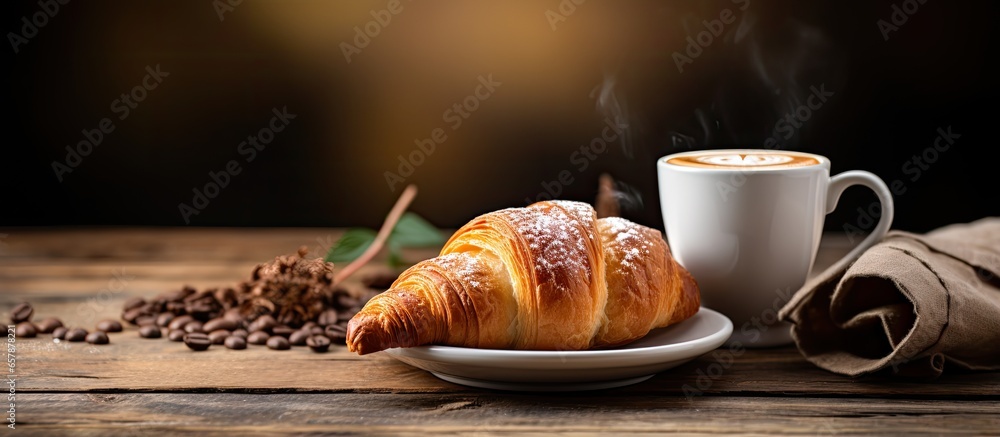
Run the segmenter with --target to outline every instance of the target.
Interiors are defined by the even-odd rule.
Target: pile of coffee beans
[[[158,297],[150,301],[139,298],[130,299],[123,308],[123,316],[127,322],[139,327],[139,337],[154,339],[165,337],[171,341],[182,342],[192,350],[203,351],[215,345],[220,345],[233,350],[244,350],[249,345],[264,345],[273,350],[287,350],[294,346],[307,346],[315,352],[327,352],[332,344],[346,345],[346,327],[348,322],[360,309],[361,300],[350,296],[346,291],[338,289],[333,292],[336,297],[330,300],[332,304],[315,318],[296,326],[281,323],[271,314],[262,314],[249,318],[237,305],[226,308],[226,304],[205,299],[206,294],[193,291],[188,287],[177,293]],[[211,305],[218,305],[220,310],[200,312],[187,310],[191,301],[207,302]],[[156,309],[174,308],[157,314]]]
[[[49,317],[37,322],[31,322],[35,311],[29,303],[20,303],[11,312],[11,321],[15,326],[15,335],[19,338],[33,338],[40,334],[51,334],[55,341],[81,342],[85,341],[91,344],[101,345],[110,343],[107,333],[114,332],[119,332],[123,330],[121,323],[115,320],[103,320],[98,323],[93,331],[89,332],[85,329],[79,327],[71,328],[65,327],[60,319],[53,317]]]
[[[122,311],[122,320],[139,327],[139,335],[144,338],[166,338],[171,341],[182,342],[192,350],[203,351],[217,344],[233,350],[243,350],[249,345],[264,345],[273,350],[287,350],[294,346],[308,346],[315,352],[327,352],[331,344],[346,344],[346,324],[371,297],[388,287],[396,276],[393,270],[378,270],[360,279],[367,291],[359,297],[333,284],[333,264],[317,259],[304,259],[305,250],[301,249],[297,254],[276,257],[274,261],[256,266],[249,279],[233,287],[198,290],[189,286],[157,296],[151,299],[133,298],[125,302]]]
[[[149,339],[165,338],[174,342],[182,342],[193,351],[205,351],[216,344],[231,350],[244,350],[250,345],[263,345],[272,350],[285,350],[302,345],[317,353],[327,352],[332,344],[346,345],[347,323],[371,297],[388,288],[396,278],[396,271],[387,268],[376,270],[361,278],[365,291],[352,293],[333,284],[333,264],[319,259],[305,259],[306,249],[301,247],[296,254],[276,257],[274,261],[256,266],[249,279],[231,287],[198,290],[189,286],[161,294],[151,299],[133,297],[123,304],[121,320],[138,327],[138,336]],[[51,333],[55,341],[86,341],[92,344],[109,344],[108,333],[123,332],[123,325],[116,320],[101,320],[91,333],[80,327],[68,328],[57,318],[48,318],[36,323],[31,322],[34,311],[30,304],[24,303],[14,308],[10,318],[16,325],[16,336],[24,338]]]

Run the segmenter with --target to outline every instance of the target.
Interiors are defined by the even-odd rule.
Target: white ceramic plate
[[[685,321],[669,327],[654,330],[641,339],[627,345],[612,349],[575,351],[541,351],[481,349],[444,346],[426,346],[390,349],[385,351],[398,360],[429,372],[442,379],[454,383],[482,388],[523,391],[568,391],[604,389],[637,383],[645,380],[657,373],[683,364],[719,347],[728,339],[733,330],[732,322],[725,316],[715,311],[702,307],[696,315]]]

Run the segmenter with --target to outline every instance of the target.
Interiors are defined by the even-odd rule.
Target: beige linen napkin
[[[835,266],[809,281],[780,312],[779,317],[794,324],[792,334],[799,349],[809,361],[832,372],[853,376],[882,371],[913,377],[937,377],[944,371],[945,364],[971,370],[1000,370],[1000,216],[967,224],[953,225],[922,235],[893,231],[847,268]]]

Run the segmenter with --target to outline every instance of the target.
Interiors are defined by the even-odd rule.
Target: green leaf
[[[402,258],[402,248],[398,243],[390,241],[388,245],[389,249],[388,264],[392,267],[399,267],[407,265]]]
[[[395,266],[400,266],[406,264],[400,255],[403,247],[431,247],[443,245],[445,239],[441,232],[423,218],[411,212],[406,212],[397,223],[390,235],[386,243],[389,249],[389,264]],[[352,228],[345,232],[329,251],[324,259],[328,262],[340,263],[352,261],[362,255],[375,239],[377,235],[375,231],[364,228]]]
[[[445,242],[445,238],[440,231],[424,219],[412,212],[406,212],[401,218],[394,228],[389,238],[390,246],[394,244],[400,247],[432,247],[441,245]]]
[[[375,240],[377,233],[369,229],[361,228],[352,228],[345,232],[329,251],[324,259],[327,262],[339,263],[352,261],[360,256],[371,244]]]

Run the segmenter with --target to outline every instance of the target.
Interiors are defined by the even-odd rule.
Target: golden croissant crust
[[[436,258],[420,262],[402,273],[387,291],[371,299],[348,324],[348,349],[364,355],[390,348],[435,344],[480,348],[551,350],[578,350],[628,343],[644,336],[652,329],[686,320],[699,310],[698,286],[688,272],[673,259],[660,232],[620,218],[597,219],[593,208],[583,202],[545,201],[522,208],[512,208],[484,214],[462,227],[453,235]]]

